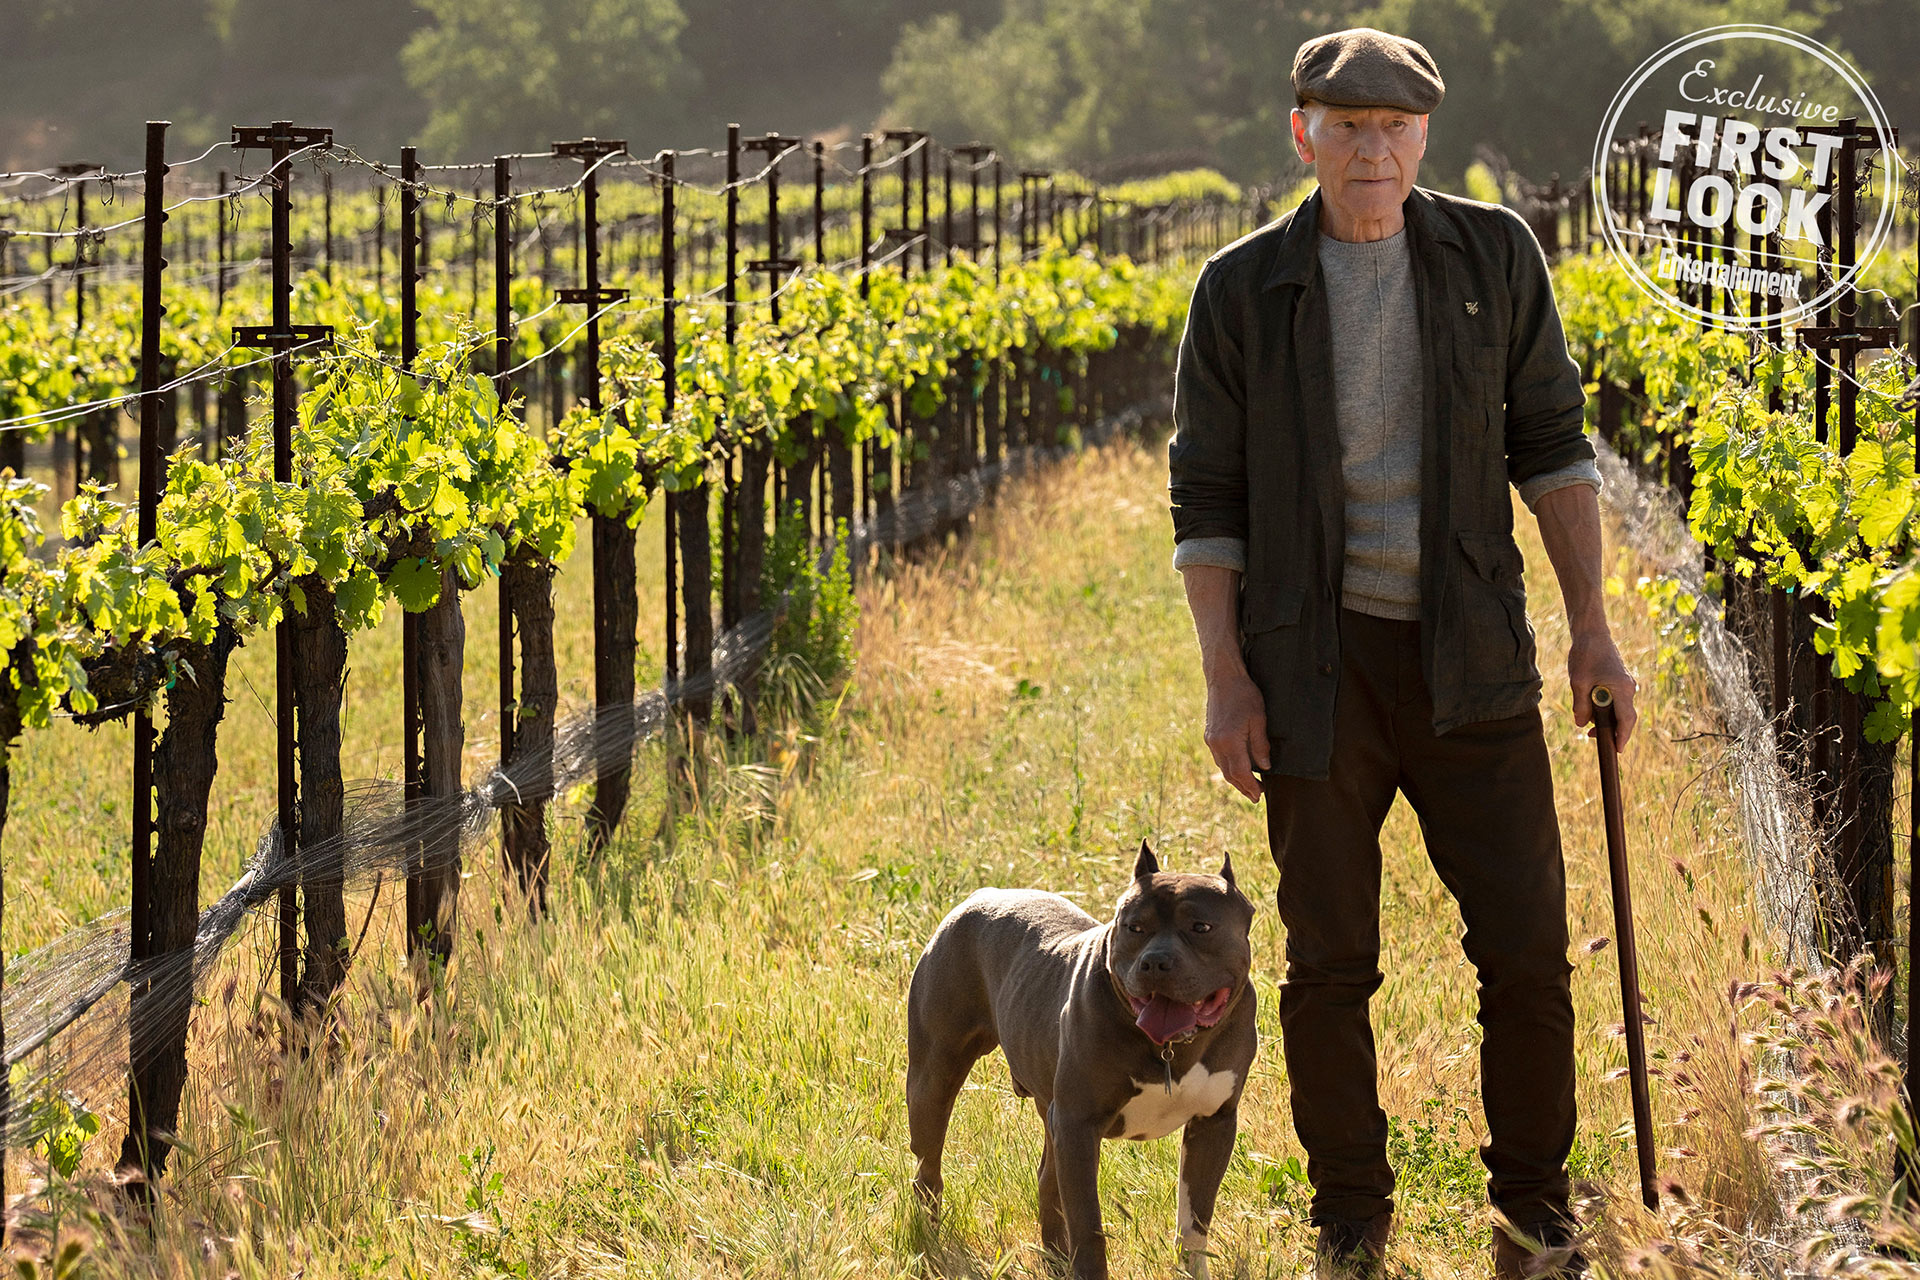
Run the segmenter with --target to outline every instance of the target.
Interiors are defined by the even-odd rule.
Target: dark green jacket
[[[1331,361],[1329,311],[1318,251],[1321,196],[1317,190],[1294,210],[1212,256],[1200,272],[1178,358],[1169,488],[1176,543],[1191,537],[1236,537],[1247,542],[1239,621],[1248,670],[1265,697],[1275,772],[1311,778],[1327,777],[1340,661],[1339,608],[1344,551],[1344,490]],[[1404,206],[1414,269],[1423,387],[1420,535],[1421,648],[1438,734],[1467,723],[1520,714],[1539,701],[1540,688],[1508,486],[1594,456],[1583,430],[1584,389],[1567,349],[1543,253],[1527,226],[1510,210],[1415,187]]]

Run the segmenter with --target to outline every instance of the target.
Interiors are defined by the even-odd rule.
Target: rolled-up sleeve
[[[1566,467],[1534,476],[1517,486],[1520,497],[1530,510],[1536,509],[1540,499],[1550,492],[1575,485],[1587,485],[1598,495],[1604,491],[1602,479],[1594,460],[1583,460]]]
[[[1244,544],[1249,532],[1245,464],[1246,382],[1237,308],[1222,302],[1223,273],[1216,262],[1209,262],[1197,280],[1178,354],[1173,407],[1175,431],[1169,447],[1169,491],[1175,544],[1205,538],[1217,550],[1225,539]]]
[[[1544,491],[1528,482],[1594,459],[1594,449],[1584,433],[1584,392],[1578,367],[1569,354],[1545,256],[1531,230],[1522,219],[1508,211],[1511,240],[1508,281],[1513,309],[1509,343],[1505,443],[1509,480],[1524,493]]]
[[[1177,542],[1172,561],[1175,570],[1204,566],[1219,567],[1245,573],[1246,545],[1243,539],[1228,537],[1196,537]]]

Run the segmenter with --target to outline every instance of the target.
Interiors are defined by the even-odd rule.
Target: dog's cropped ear
[[[1231,888],[1238,890],[1237,881],[1232,867],[1230,851],[1225,856],[1222,867],[1219,874]]]
[[[1143,838],[1138,854],[1133,874],[1136,880],[1151,876],[1161,869],[1147,841]]]

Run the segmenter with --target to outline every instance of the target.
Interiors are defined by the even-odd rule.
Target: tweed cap
[[[1383,106],[1425,115],[1441,102],[1446,88],[1432,56],[1420,43],[1376,29],[1361,27],[1330,33],[1307,41],[1298,48],[1290,73],[1298,104],[1312,100],[1345,107]]]

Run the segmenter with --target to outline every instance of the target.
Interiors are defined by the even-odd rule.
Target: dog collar
[[[1172,1060],[1176,1046],[1187,1043],[1195,1039],[1204,1028],[1197,1026],[1192,1029],[1170,1039],[1158,1046],[1159,1050],[1158,1057],[1162,1060],[1165,1076],[1165,1086],[1167,1094],[1171,1096],[1173,1088]],[[1229,1011],[1240,996],[1237,991],[1226,1006]],[[1224,1020],[1226,1010],[1222,1011],[1222,1020]]]
[[[1167,1094],[1171,1096],[1173,1092],[1173,1081],[1172,1062],[1176,1046],[1190,1041],[1198,1034],[1199,1027],[1168,1040],[1161,1046],[1159,1055],[1165,1071],[1165,1086]]]

